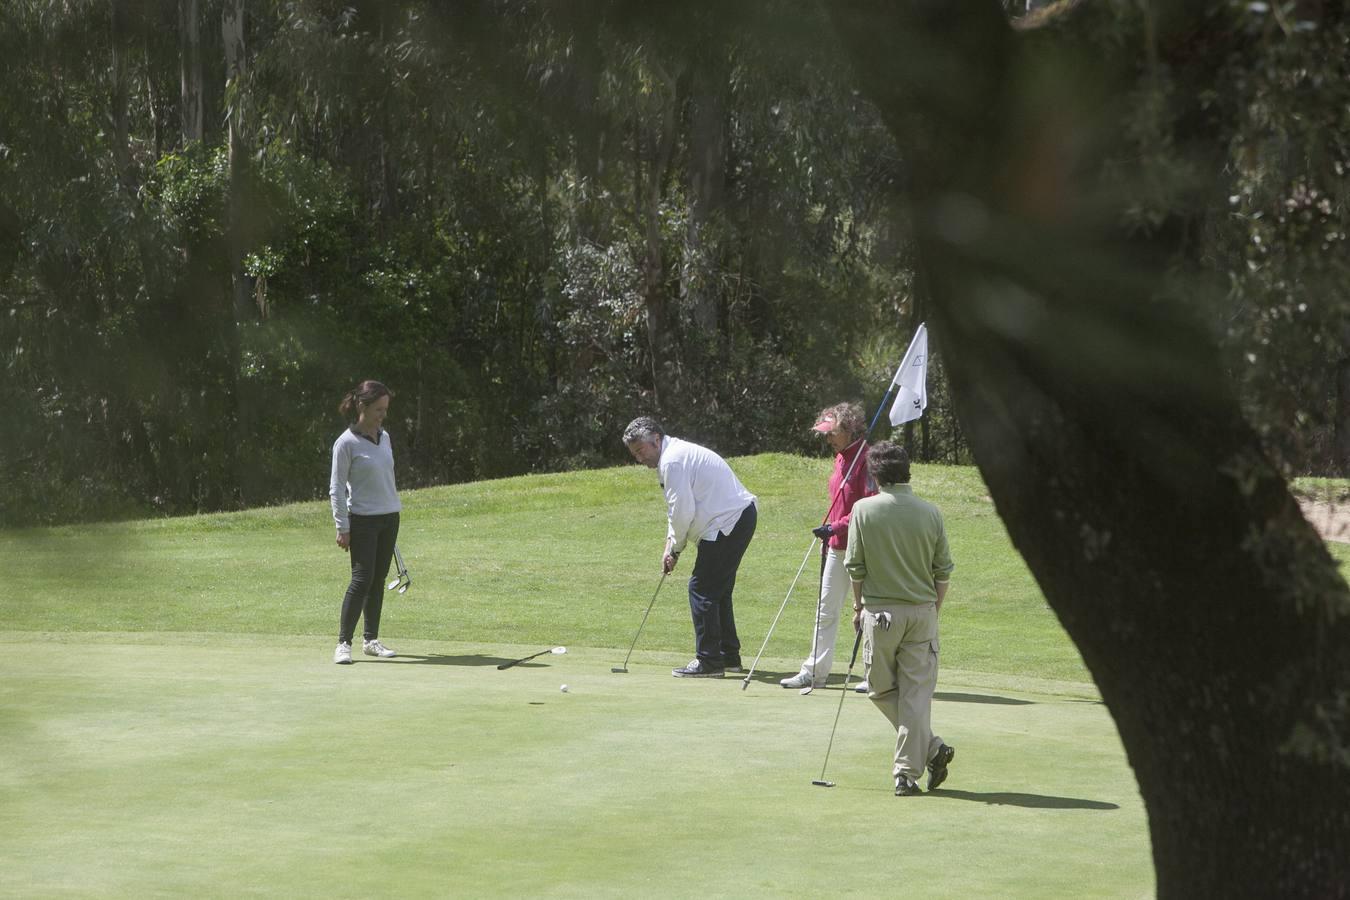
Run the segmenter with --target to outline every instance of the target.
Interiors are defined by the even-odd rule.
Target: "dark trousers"
[[[693,573],[688,584],[689,601],[694,628],[697,657],[715,667],[738,663],[740,659],[740,644],[735,625],[733,606],[733,594],[738,567],[754,533],[757,521],[757,511],[753,503],[746,507],[730,534],[719,534],[715,540],[700,540]]]
[[[339,636],[339,642],[351,643],[358,619],[364,614],[364,638],[369,641],[378,637],[385,581],[389,571],[399,529],[399,512],[370,516],[350,514],[350,558],[352,577],[342,603]]]

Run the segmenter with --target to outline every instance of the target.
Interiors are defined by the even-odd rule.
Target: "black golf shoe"
[[[684,667],[673,669],[672,674],[676,677],[697,677],[720,678],[724,677],[725,669],[721,667],[714,667],[700,659],[695,659]]]
[[[908,796],[917,795],[923,792],[916,781],[903,773],[895,776],[895,796]]]
[[[939,749],[932,760],[927,765],[929,775],[927,789],[931,792],[941,785],[946,779],[948,775],[948,766],[954,757],[954,748],[944,743]]]

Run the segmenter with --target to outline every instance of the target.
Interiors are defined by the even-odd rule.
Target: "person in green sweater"
[[[870,449],[868,459],[871,472],[881,489],[877,495],[857,501],[853,508],[844,563],[853,587],[854,629],[862,634],[865,672],[870,698],[897,731],[892,773],[897,797],[922,793],[917,782],[926,767],[929,774],[928,791],[937,788],[945,779],[955,750],[932,732],[931,705],[938,675],[938,619],[953,567],[941,512],[933,505],[915,496],[910,485],[910,462],[904,448],[890,442],[879,442]]]

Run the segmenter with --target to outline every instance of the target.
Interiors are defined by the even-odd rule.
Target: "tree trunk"
[[[1333,440],[1334,466],[1341,477],[1350,477],[1350,323],[1341,327],[1341,344],[1343,356],[1336,362],[1336,390],[1334,412],[1334,431]]]
[[[669,294],[666,284],[665,262],[661,222],[661,210],[676,137],[676,113],[679,99],[676,79],[658,71],[658,79],[665,85],[667,93],[659,125],[638,122],[635,140],[646,167],[638,165],[637,202],[644,228],[645,252],[642,268],[647,329],[653,375],[653,394],[658,410],[661,389],[667,378],[674,375],[677,367],[669,357],[674,349],[669,312]]]
[[[390,229],[400,216],[398,185],[400,181],[395,129],[407,127],[404,123],[395,124],[393,117],[393,88],[386,88],[380,107],[380,128],[376,139],[380,182],[377,203],[380,224],[383,231]],[[389,1],[379,4],[378,41],[382,45],[391,40],[396,30],[398,7]]]
[[[182,139],[184,145],[204,138],[203,74],[201,51],[200,16],[200,0],[179,0],[180,50],[180,104]]]
[[[562,4],[563,8],[572,19],[576,42],[574,58],[574,78],[572,94],[576,124],[573,131],[577,171],[583,187],[583,199],[577,206],[576,236],[579,241],[597,244],[601,242],[600,226],[603,217],[599,208],[600,180],[603,173],[602,138],[607,129],[605,118],[599,109],[599,97],[603,63],[598,32],[601,21],[589,4]]]
[[[245,0],[225,0],[222,11],[222,33],[226,65],[228,114],[227,119],[227,150],[229,177],[228,222],[232,303],[236,321],[242,322],[252,319],[249,288],[243,266],[243,259],[246,248],[245,226],[248,155],[243,136],[246,95]]]
[[[160,110],[159,95],[156,90],[154,80],[154,70],[147,38],[143,46],[146,62],[145,83],[148,112],[152,128],[153,148],[153,158],[158,161],[163,153],[164,130]]]
[[[717,248],[707,232],[710,221],[722,207],[726,178],[727,140],[727,75],[724,55],[714,42],[712,58],[699,60],[692,73],[693,87],[690,131],[689,188],[690,203],[681,270],[681,295],[700,334],[714,340],[719,334],[719,295],[711,281],[717,266],[712,258]]]
[[[1061,56],[1044,45],[1022,56],[996,2],[981,3],[874,2],[830,7],[855,69],[915,171],[913,199],[920,254],[931,297],[930,326],[940,337],[960,421],[1010,536],[1082,655],[1114,717],[1148,811],[1159,897],[1346,896],[1350,879],[1350,592],[1241,415],[1207,335],[1187,311],[1163,300],[1172,247],[1119,229],[1127,197],[1099,190],[1081,174],[1101,172],[1100,159],[1063,159],[1066,148],[1119,148],[1121,123],[1100,100],[1128,96],[1135,67],[1088,54],[1067,35]],[[1193,76],[1213,75],[1224,49],[1193,20],[1158,22],[1160,39],[1215,58],[1189,58]],[[1215,176],[1218,136],[1196,168]],[[1217,85],[1191,82],[1195,97]]]
[[[112,129],[112,150],[119,182],[125,189],[132,181],[128,115],[129,93],[128,61],[130,45],[130,26],[128,0],[110,0],[111,18],[112,84],[109,116]]]
[[[226,247],[228,255],[229,293],[232,316],[226,331],[227,353],[238,433],[226,445],[233,448],[246,447],[255,435],[253,405],[242,376],[241,331],[246,323],[256,320],[250,287],[243,263],[247,247],[246,229],[248,172],[249,159],[243,133],[245,120],[244,111],[246,101],[245,0],[224,0],[222,11],[222,35],[226,67],[227,127],[227,153],[229,176]],[[248,455],[232,448],[229,464],[234,473],[239,501],[246,506],[255,495],[256,474],[246,461]]]

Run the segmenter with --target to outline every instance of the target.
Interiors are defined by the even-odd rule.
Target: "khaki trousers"
[[[934,603],[870,606],[864,598],[865,611],[862,618],[864,663],[870,698],[897,731],[892,776],[903,773],[917,781],[944,742],[931,731],[931,704],[937,681],[939,648],[937,611]],[[883,627],[883,617],[889,617],[889,627]]]

